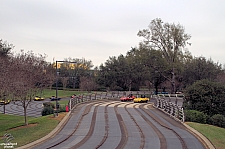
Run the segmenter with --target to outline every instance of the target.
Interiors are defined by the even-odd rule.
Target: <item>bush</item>
[[[49,115],[54,113],[54,109],[51,107],[44,107],[44,109],[42,111],[42,116]]]
[[[202,112],[201,112],[194,110],[187,110],[183,111],[185,112],[185,121],[195,122],[205,124],[207,119],[207,115]]]
[[[213,82],[208,80],[200,80],[198,81],[197,81],[186,89],[185,91],[185,95],[186,103],[184,104],[184,108],[187,110],[195,110],[200,111],[206,114],[211,117],[212,116],[216,114],[224,114],[225,108],[225,86],[217,82]]]
[[[51,107],[53,110],[55,108],[55,104],[54,104],[51,102],[47,102],[43,103],[43,106],[46,107]]]
[[[220,114],[215,114],[217,115],[213,115],[210,119],[210,124],[221,127],[225,128],[225,117],[224,116]]]
[[[64,106],[60,106],[59,111],[62,112],[66,112],[66,107]]]

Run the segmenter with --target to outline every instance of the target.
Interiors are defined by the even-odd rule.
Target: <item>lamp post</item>
[[[75,65],[76,62],[62,61],[57,61],[56,59],[56,78],[57,76],[56,81],[56,100],[55,98],[56,102],[56,116],[58,116],[58,110],[59,106],[58,101],[58,76],[59,74],[58,69],[58,65],[57,67],[58,63],[74,63]]]
[[[4,110],[3,111],[5,112],[3,112],[5,115],[6,107],[5,109],[6,99],[6,95],[4,95]]]

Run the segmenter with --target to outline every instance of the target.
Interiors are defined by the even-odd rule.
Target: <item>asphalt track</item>
[[[98,101],[86,102],[78,105],[71,113],[68,121],[62,129],[53,137],[45,140],[31,147],[33,149],[54,148],[53,149],[69,148],[90,149],[100,148],[98,149],[114,149],[118,148],[131,149],[202,149],[206,148],[185,126],[171,118],[167,115],[153,107],[151,102],[147,103],[142,103],[124,102],[109,100],[100,100]]]
[[[55,105],[55,101],[51,101],[50,99],[46,99],[41,101],[36,101],[32,100],[29,104],[27,108],[27,116],[34,117],[38,117],[42,116],[41,114],[43,107],[43,103],[46,102],[53,102]],[[11,101],[10,103],[5,105],[5,114],[9,114],[16,115],[24,116],[24,110],[22,106],[21,107],[21,102],[19,101]],[[4,111],[4,105],[0,105],[0,113],[3,113]],[[70,98],[64,98],[60,100],[66,100]]]

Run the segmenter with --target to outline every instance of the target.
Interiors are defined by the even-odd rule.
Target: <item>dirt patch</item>
[[[7,129],[10,130],[16,130],[24,128],[28,128],[33,127],[38,125],[38,123],[31,123],[33,124],[24,125],[13,128]]]
[[[61,112],[63,113],[58,113],[58,116],[54,117],[56,116],[52,116],[49,118],[54,119],[60,121],[66,116],[67,112]]]

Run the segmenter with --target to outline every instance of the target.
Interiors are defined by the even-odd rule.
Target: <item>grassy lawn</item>
[[[78,91],[64,90],[58,90],[58,97],[62,98],[65,97],[70,97],[74,94],[78,95],[79,94],[88,93],[85,91]],[[42,95],[42,97],[46,98],[50,98],[51,96],[55,96],[56,94],[56,90],[52,89],[53,90],[49,89],[44,89],[42,93],[41,95],[41,93],[37,94],[38,96]]]
[[[187,124],[198,131],[202,134],[209,139],[216,148],[217,149],[225,149],[225,129],[223,128],[218,127],[210,125],[205,124],[201,124],[192,122],[188,122]]]
[[[39,139],[51,132],[58,124],[66,114],[67,113],[59,113],[59,117],[54,117],[53,114],[51,115],[39,117],[38,118],[28,117],[28,121],[29,125],[28,126],[24,126],[24,116],[9,115],[5,114],[0,114],[0,144],[5,142],[3,137],[6,133],[10,134],[15,138],[10,142],[15,143],[18,145],[13,147],[17,147],[22,146],[24,145]],[[88,93],[86,92],[75,91],[63,90],[58,90],[58,97],[62,98],[65,97],[69,97],[74,94],[78,95]],[[42,97],[46,98],[50,98],[50,97],[55,95],[56,91],[55,90],[45,89],[42,93]],[[63,100],[58,102],[61,104],[59,105],[64,106],[68,104],[68,100]],[[0,145],[0,149],[2,149],[5,147],[2,145]]]
[[[63,90],[58,90],[58,97],[61,98],[70,97],[74,94],[78,95],[88,93],[85,91],[79,91]],[[56,90],[45,89],[44,91],[43,89],[42,96],[42,97],[46,99],[46,98],[50,98],[51,96],[55,96],[56,94]],[[69,100],[60,100],[58,101],[61,106],[66,106],[68,104]],[[50,101],[54,103],[56,102],[54,101]],[[37,95],[40,96],[40,95],[41,94]]]
[[[7,133],[11,134],[14,138],[11,142],[13,143],[17,143],[17,147],[21,146],[34,141],[46,135],[54,129],[62,119],[65,115],[67,113],[59,113],[59,115],[58,117],[54,117],[53,115],[44,116],[36,118],[29,118],[29,125],[27,126],[23,126],[24,122],[24,117],[22,116],[8,115],[0,114],[0,122],[1,120],[0,127],[0,144],[5,142],[4,141],[3,136]],[[0,149],[4,148],[4,146],[0,146]]]

